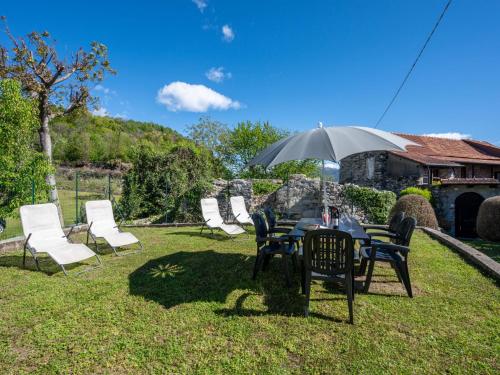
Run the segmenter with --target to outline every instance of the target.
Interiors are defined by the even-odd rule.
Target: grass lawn
[[[463,242],[473,247],[491,258],[497,262],[500,262],[500,242],[491,242],[479,239],[474,240],[460,240]]]
[[[102,256],[105,267],[83,275],[66,277],[47,259],[40,266],[51,274],[36,271],[30,258],[28,270],[21,270],[22,252],[0,256],[0,367],[2,373],[251,373],[265,374],[338,373],[392,374],[409,373],[500,373],[500,290],[493,280],[485,276],[450,250],[419,231],[413,236],[410,268],[415,298],[409,299],[390,268],[377,266],[370,295],[357,294],[355,302],[355,326],[349,325],[346,298],[328,285],[318,283],[313,286],[310,318],[302,317],[304,300],[300,293],[297,274],[294,287],[285,289],[278,261],[273,261],[269,270],[253,282],[250,278],[255,253],[253,238],[242,237],[236,241],[211,239],[198,234],[199,228],[143,229],[132,230],[144,243],[146,250],[141,254],[117,257],[107,254]]]

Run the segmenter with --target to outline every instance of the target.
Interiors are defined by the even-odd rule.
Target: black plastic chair
[[[267,207],[263,210],[266,218],[268,230],[269,233],[274,234],[279,233],[286,234],[290,232],[293,228],[295,224],[279,224],[285,226],[289,226],[287,227],[277,227],[277,222],[275,214],[271,207]]]
[[[387,228],[379,227],[381,226],[365,225],[363,226],[365,230],[370,229],[374,229],[379,231],[375,232],[367,233],[370,237],[370,238],[375,237],[387,237],[393,239],[397,236],[398,229],[405,216],[405,212],[396,212],[392,217],[389,223]]]
[[[413,298],[408,266],[408,255],[410,250],[409,246],[413,232],[416,226],[416,219],[412,217],[407,217],[400,223],[396,235],[393,239],[393,243],[385,242],[375,242],[366,247],[362,247],[360,252],[361,258],[361,263],[360,268],[363,274],[366,267],[367,262],[369,262],[364,289],[364,293],[368,292],[372,277],[374,265],[377,261],[390,263],[396,272],[398,279],[402,282],[405,287],[409,297]]]
[[[354,287],[353,270],[353,241],[350,234],[342,231],[327,229],[308,231],[304,238],[303,270],[304,274],[303,287],[305,288],[306,302],[305,315],[308,316],[309,312],[309,307],[311,284],[311,280],[319,280],[335,282],[339,282],[344,285],[346,290],[349,313],[349,323],[353,324],[354,320],[353,313]]]
[[[272,236],[268,229],[264,216],[260,213],[252,213],[252,219],[254,223],[256,237],[257,253],[252,278],[255,280],[260,269],[265,270],[272,257],[276,255],[281,255],[282,259],[283,270],[287,286],[291,286],[290,274],[288,265],[290,257],[293,263],[295,269],[297,265],[297,253],[293,238],[289,238],[288,236],[279,236],[281,237]]]

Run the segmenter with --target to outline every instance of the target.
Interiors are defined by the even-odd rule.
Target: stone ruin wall
[[[252,187],[254,181],[244,179],[226,180],[218,179],[214,181],[214,186],[212,192],[207,196],[217,198],[220,212],[225,221],[232,222],[234,219],[231,210],[229,199],[232,196],[243,196],[247,205],[247,210],[251,213],[268,206],[272,207],[279,217],[291,219],[298,219],[302,217],[319,217],[321,214],[322,202],[322,195],[321,182],[319,178],[308,178],[303,175],[292,175],[289,179],[288,183],[283,184],[281,180],[271,180],[272,182],[282,184],[282,185],[278,190],[272,193],[264,195],[254,195]],[[344,191],[345,185],[327,181],[326,186],[327,200],[329,205],[334,205],[340,208],[342,212],[347,212],[354,215],[359,219],[363,221],[366,219],[364,213],[358,208],[350,206],[344,197]]]

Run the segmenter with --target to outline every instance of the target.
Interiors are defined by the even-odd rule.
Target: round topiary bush
[[[490,241],[500,241],[500,196],[496,196],[484,200],[480,206],[477,218],[476,225],[477,232],[480,237],[485,240]]]
[[[420,195],[414,194],[410,194],[400,197],[390,212],[389,221],[396,212],[405,212],[405,216],[413,216],[417,221],[417,225],[438,229],[438,222],[433,208],[427,199]]]

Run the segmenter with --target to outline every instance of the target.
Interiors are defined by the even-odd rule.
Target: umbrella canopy
[[[284,162],[293,160],[316,159],[334,161],[339,161],[350,155],[363,152],[374,151],[405,151],[406,145],[419,145],[411,141],[388,132],[377,129],[365,127],[320,127],[308,131],[290,136],[273,144],[263,151],[249,162],[248,166],[257,165],[262,165],[266,167],[271,167]]]

